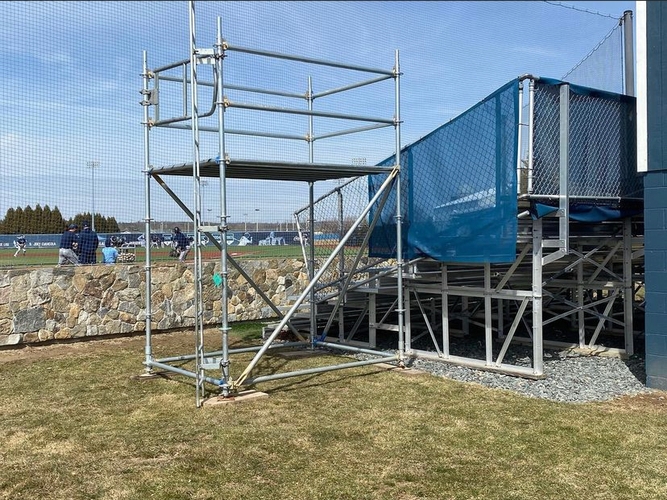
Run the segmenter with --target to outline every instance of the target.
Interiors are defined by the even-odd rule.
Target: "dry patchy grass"
[[[268,398],[222,406],[195,408],[193,381],[175,375],[140,381],[135,376],[143,371],[143,336],[0,351],[0,429],[4,443],[0,449],[0,498],[13,499],[340,499],[644,499],[667,498],[667,473],[663,467],[667,449],[667,400],[662,392],[603,403],[571,405],[525,398],[515,394],[425,375],[414,377],[372,366],[265,383],[256,388],[269,393]],[[266,357],[258,368],[260,373],[334,363],[340,358],[324,355],[303,358]],[[192,332],[174,332],[153,337],[157,356],[193,351]],[[234,326],[232,344],[249,343],[248,332],[259,325]],[[217,332],[207,332],[207,343],[216,346]]]

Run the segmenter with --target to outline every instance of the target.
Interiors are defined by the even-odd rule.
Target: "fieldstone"
[[[140,285],[142,278],[138,273],[132,273],[128,275],[127,283],[129,288],[136,288]]]
[[[71,328],[71,337],[74,338],[78,338],[85,337],[87,332],[87,326],[84,324],[78,324]]]
[[[110,319],[111,320],[117,320],[119,317],[119,312],[115,309],[109,309],[107,312],[105,317]]]
[[[42,328],[44,328],[46,324],[44,309],[40,307],[34,307],[21,310],[15,312],[14,325],[14,333],[20,333],[35,332]]]
[[[91,273],[93,278],[99,280],[103,278],[107,277],[111,275],[115,272],[115,268],[112,266],[108,266],[93,266]]]
[[[171,299],[173,296],[173,289],[170,283],[166,283],[161,287],[161,291],[165,299]]]
[[[75,274],[72,278],[71,282],[78,292],[83,292],[86,286],[89,281],[89,275],[82,273],[80,274]]]
[[[22,339],[22,335],[18,334],[10,334],[8,335],[0,334],[0,346],[11,345],[15,345],[20,343]]]
[[[100,289],[105,291],[112,287],[115,281],[115,277],[113,274],[109,274],[101,277],[100,277],[98,281]]]
[[[120,312],[119,317],[120,321],[124,323],[134,323],[135,321],[135,316],[126,312]]]
[[[121,322],[119,328],[119,333],[130,333],[134,331],[134,323],[127,323]]]
[[[83,306],[83,309],[90,312],[94,312],[99,310],[101,302],[101,300],[93,296],[90,296],[85,299]]]
[[[118,307],[117,310],[121,312],[126,312],[131,314],[135,317],[141,310],[141,309],[131,302],[121,302]]]
[[[50,301],[51,297],[47,287],[36,287],[30,289],[28,293],[28,302],[32,307],[39,305],[44,304]]]
[[[29,275],[31,288],[46,286],[50,285],[54,280],[53,272],[49,269],[42,269],[37,272],[33,272]]]
[[[6,286],[8,287],[4,287],[0,288],[0,305],[8,304],[10,300],[11,292],[11,287]]]
[[[5,304],[4,305],[0,305],[0,320],[3,319],[9,319],[9,320],[13,319],[13,313],[10,308],[9,305]]]
[[[71,285],[71,279],[72,275],[70,274],[62,275],[58,275],[54,274],[54,278],[53,282],[51,286],[57,286],[60,290],[64,290],[68,289]]]
[[[64,313],[68,311],[70,304],[69,300],[64,296],[60,295],[61,296],[54,296],[52,299],[51,306],[55,311]]]
[[[0,322],[0,334],[12,334],[14,326],[13,323],[12,319],[1,319]]]
[[[107,289],[104,293],[100,302],[100,307],[106,309],[111,309],[117,307],[116,294],[112,289]]]
[[[112,290],[117,291],[124,290],[128,288],[128,282],[125,280],[117,278],[115,282],[113,284],[111,288]]]
[[[40,341],[44,341],[51,340],[55,337],[53,332],[46,329],[40,329],[38,333],[38,337]]]
[[[102,297],[103,290],[100,286],[99,282],[94,280],[90,280],[92,281],[88,281],[84,287],[83,292],[84,295],[98,298]]]
[[[67,317],[67,321],[66,326],[73,328],[77,323],[79,315],[81,311],[81,306],[76,303],[71,303],[69,309]]]
[[[54,339],[56,339],[60,340],[72,338],[71,336],[71,332],[70,328],[66,327],[64,327],[54,333]]]
[[[29,333],[25,333],[23,336],[23,342],[26,343],[32,343],[40,341],[39,337],[38,332],[31,332]]]

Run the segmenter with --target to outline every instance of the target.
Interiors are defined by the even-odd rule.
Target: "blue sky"
[[[93,208],[93,172],[85,165],[93,159],[101,163],[95,174],[95,210],[127,222],[144,218],[142,107],[140,101],[142,50],[147,50],[151,67],[188,58],[188,2],[0,2],[4,26],[0,33],[0,66],[2,74],[0,141],[0,217],[10,207],[36,204],[58,206],[66,217]],[[361,65],[390,69],[397,49],[401,60],[401,143],[406,146],[453,118],[512,79],[527,73],[559,79],[590,53],[614,27],[624,10],[635,10],[635,2],[457,2],[233,2],[196,2],[198,46],[209,47],[214,43],[216,16],[222,16],[224,38],[231,44]],[[229,210],[232,221],[243,220],[245,212],[266,221],[288,220],[292,212],[307,203],[306,185],[235,182],[229,185]],[[305,92],[305,76],[291,66],[285,71],[273,66],[259,68],[227,58],[228,76],[262,82],[267,86]],[[189,132],[170,132],[152,142],[155,163],[191,161]],[[387,149],[384,139],[359,145],[367,149],[343,153],[346,147],[341,141],[323,150],[323,155],[362,156],[373,164],[392,154],[391,141]],[[599,62],[618,50],[601,48],[592,59],[591,68],[609,85],[617,85],[619,61]],[[383,96],[365,93],[351,102],[360,111],[392,112],[393,95]],[[158,219],[182,218],[180,210],[155,186],[152,216]],[[204,210],[218,211],[214,183],[204,189]],[[316,91],[336,82],[329,74],[313,70]],[[192,196],[189,182],[175,182],[174,189],[188,202]],[[262,153],[290,157],[292,146],[274,151],[264,143]],[[204,157],[213,156],[217,139],[207,138]],[[321,193],[332,187],[326,184],[316,188]]]

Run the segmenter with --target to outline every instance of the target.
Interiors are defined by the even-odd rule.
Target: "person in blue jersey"
[[[84,222],[82,231],[79,235],[79,258],[81,264],[96,264],[96,254],[99,244],[99,239],[96,232],[92,231],[88,222]]]
[[[111,265],[116,263],[119,255],[118,251],[112,244],[110,238],[106,238],[105,245],[102,249],[103,257],[103,263],[108,264],[106,265]]]
[[[15,257],[19,256],[17,255],[22,252],[23,255],[26,255],[26,239],[24,235],[20,235],[14,242],[14,247],[15,245],[16,251],[13,257]]]
[[[71,224],[61,237],[59,249],[59,257],[58,266],[61,266],[65,264],[80,265],[78,257],[75,251],[78,247],[79,242],[77,233],[78,227],[76,224]]]

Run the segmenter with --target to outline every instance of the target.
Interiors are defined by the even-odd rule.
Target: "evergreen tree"
[[[44,222],[43,219],[43,210],[40,204],[37,204],[33,212],[33,221],[31,225],[31,229],[30,230],[31,234],[42,234],[42,227]]]
[[[49,231],[47,232],[54,234],[59,233],[63,233],[65,225],[65,221],[58,207],[56,205],[51,212],[51,217],[49,225]]]
[[[17,207],[14,213],[14,217],[10,223],[9,232],[11,234],[15,234],[20,231],[25,221],[25,216],[24,211],[21,207]]]
[[[41,234],[47,234],[52,232],[51,227],[51,219],[52,215],[51,210],[48,204],[44,206],[43,211],[42,218],[39,230]]]
[[[35,231],[35,212],[29,204],[24,210],[23,215],[23,219],[18,228],[17,232],[24,234],[33,234]]]

